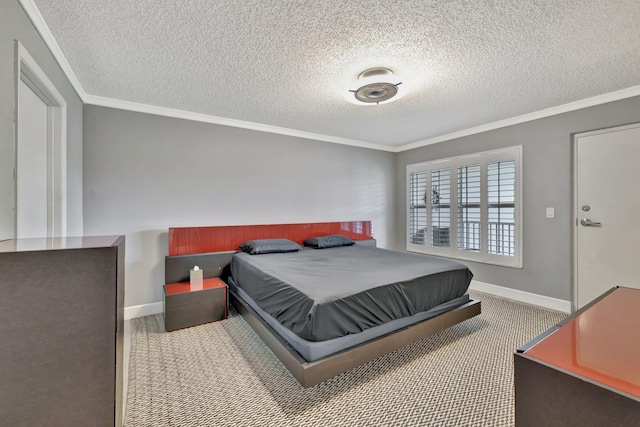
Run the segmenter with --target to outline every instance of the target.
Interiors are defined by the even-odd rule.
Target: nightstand
[[[163,300],[165,327],[167,332],[215,321],[226,319],[228,308],[227,300],[228,290],[226,283],[219,278],[204,279],[201,286],[191,286],[189,282],[165,284],[163,288]]]

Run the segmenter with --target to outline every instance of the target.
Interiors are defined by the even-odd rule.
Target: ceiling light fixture
[[[356,83],[360,85],[357,89],[348,91],[350,96],[347,99],[359,105],[377,105],[394,101],[399,98],[400,88],[402,82],[392,83],[394,74],[392,70],[382,67],[376,67],[364,71],[359,74]]]

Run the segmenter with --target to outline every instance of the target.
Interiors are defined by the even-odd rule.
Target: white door
[[[49,195],[48,184],[48,106],[20,79],[18,87],[18,136],[16,154],[16,234],[18,238],[48,237],[48,199]]]
[[[575,141],[575,206],[576,222],[575,245],[575,271],[576,297],[575,308],[579,309],[614,286],[640,288],[640,227],[637,222],[640,212],[640,124],[575,135]]]

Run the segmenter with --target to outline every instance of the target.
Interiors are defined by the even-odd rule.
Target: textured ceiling
[[[640,0],[493,0],[424,1],[250,0],[34,0],[75,74],[87,94],[395,147],[599,95],[640,85]],[[410,91],[396,102],[375,106],[358,106],[344,100],[347,90],[359,87],[354,82],[359,72],[375,66],[389,67]]]

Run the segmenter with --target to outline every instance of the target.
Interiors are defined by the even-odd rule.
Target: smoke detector
[[[354,96],[349,101],[362,105],[377,105],[390,102],[399,94],[399,86],[403,83],[394,81],[394,72],[388,68],[380,67],[376,67],[364,71],[359,74],[356,84],[362,85],[354,90],[348,90]]]

